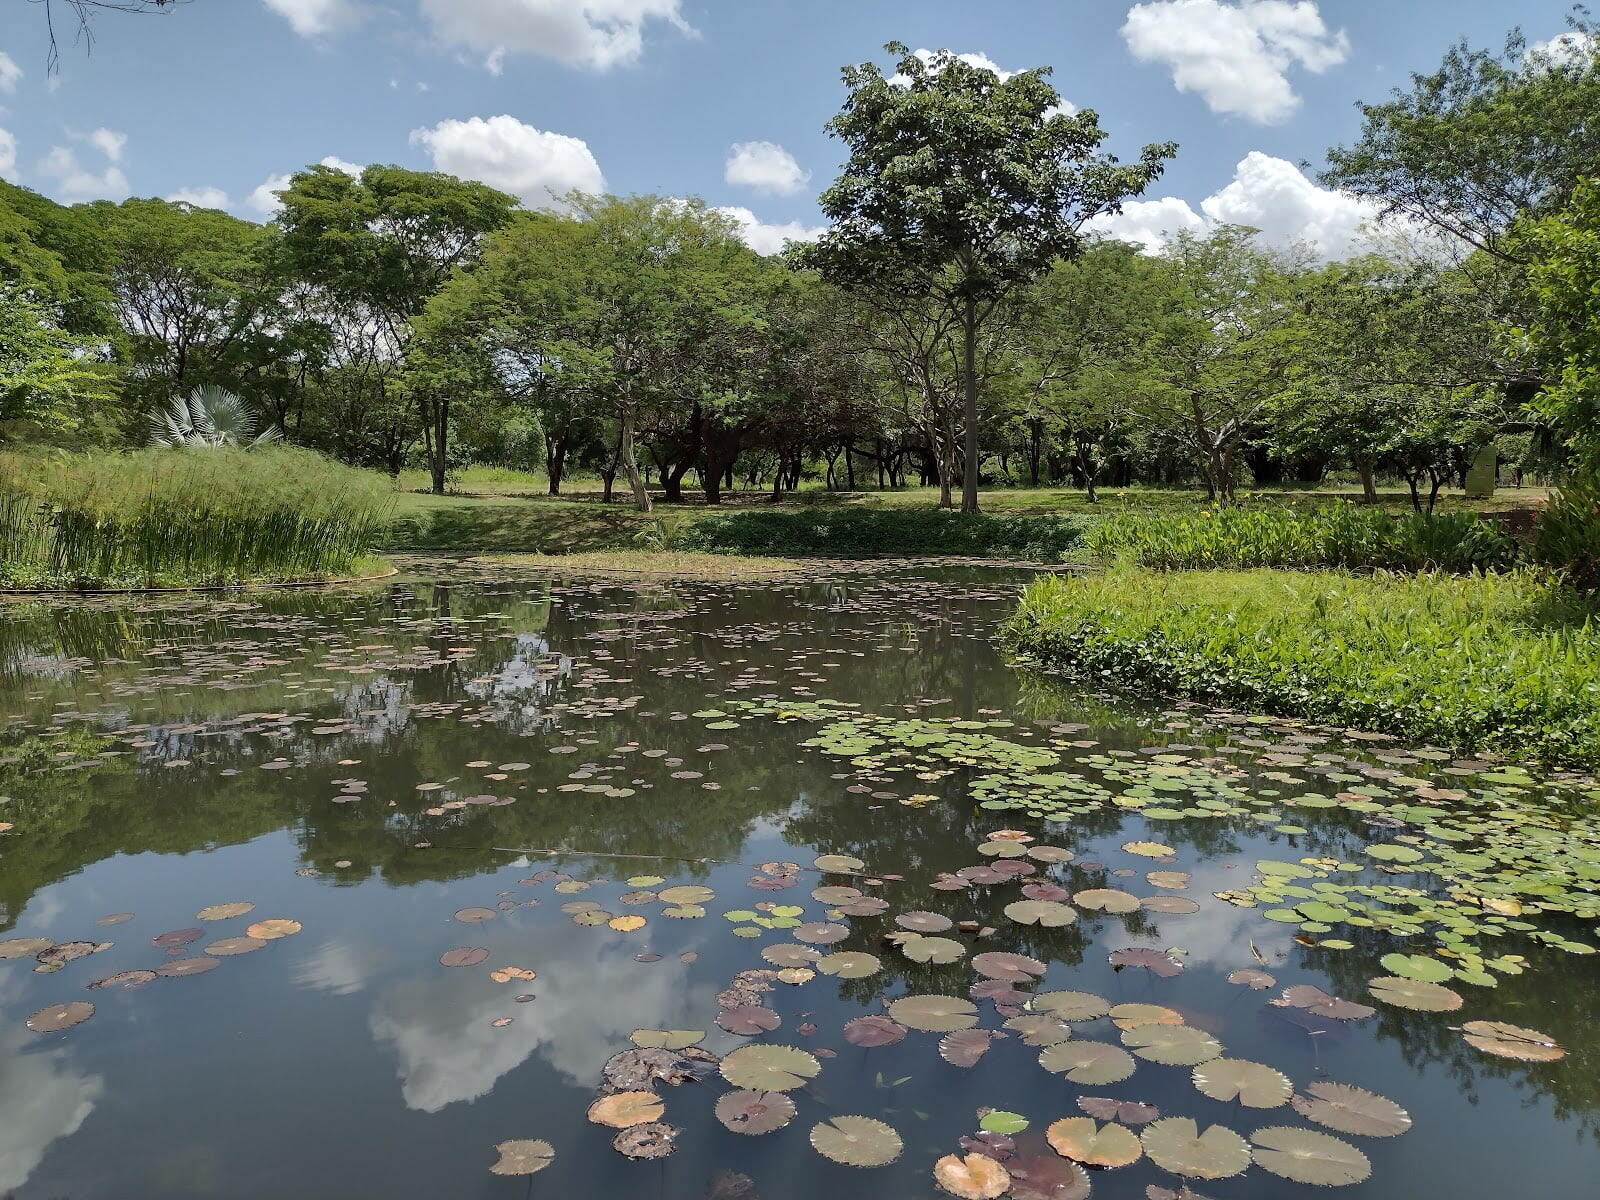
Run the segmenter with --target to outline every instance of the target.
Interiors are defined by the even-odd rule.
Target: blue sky
[[[1182,150],[1164,179],[1112,229],[1124,236],[1152,239],[1162,230],[1236,219],[1259,225],[1271,236],[1305,238],[1328,256],[1348,250],[1366,213],[1349,199],[1322,192],[1296,168],[1358,131],[1357,99],[1380,99],[1415,70],[1432,68],[1455,37],[1495,46],[1515,21],[1535,40],[1561,33],[1568,0],[870,0],[194,0],[166,16],[101,15],[92,52],[65,43],[57,75],[49,76],[40,8],[10,0],[0,35],[0,175],[66,201],[130,195],[185,196],[261,220],[270,214],[272,184],[309,161],[392,162],[480,177],[538,204],[569,188],[690,195],[741,211],[751,243],[767,250],[820,224],[814,197],[833,178],[841,153],[822,128],[841,100],[840,66],[881,55],[885,40],[979,55],[1007,71],[1049,63],[1065,101],[1098,110],[1114,150],[1129,155],[1145,142],[1176,139]]]

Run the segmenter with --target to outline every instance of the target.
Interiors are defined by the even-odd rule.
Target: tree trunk
[[[449,400],[447,393],[434,400],[423,399],[419,403],[423,420],[425,450],[429,463],[431,478],[431,492],[436,495],[444,495],[446,479]]]
[[[635,431],[636,409],[631,402],[624,405],[618,453],[621,467],[628,480],[632,493],[636,510],[642,512],[652,512],[651,500],[638,464],[635,445]]]
[[[977,318],[975,298],[970,295],[965,299],[963,368],[965,431],[965,466],[963,484],[962,513],[975,514],[979,511],[979,439],[976,350]]]
[[[548,485],[548,495],[559,496],[567,449],[567,441],[565,437],[546,441],[546,461]]]
[[[1361,481],[1364,500],[1368,503],[1376,503],[1379,499],[1375,482],[1375,477],[1372,459],[1369,455],[1362,454],[1357,456],[1355,462]]]

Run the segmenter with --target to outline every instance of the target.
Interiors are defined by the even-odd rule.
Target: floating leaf
[[[50,939],[37,937],[24,937],[0,941],[0,960],[27,957],[33,957],[54,944]]]
[[[1021,1133],[1029,1127],[1029,1120],[1020,1114],[1008,1111],[991,1109],[981,1115],[979,1126],[980,1130],[1007,1135]]]
[[[1125,1031],[1151,1025],[1184,1025],[1184,1016],[1173,1009],[1158,1005],[1134,1002],[1115,1005],[1108,1013],[1117,1028]]]
[[[1376,1137],[1393,1137],[1404,1133],[1412,1127],[1412,1119],[1405,1109],[1387,1098],[1358,1087],[1329,1081],[1316,1081],[1306,1086],[1305,1094],[1293,1096],[1292,1103],[1295,1111],[1310,1120],[1343,1133]]]
[[[787,1091],[801,1086],[820,1072],[821,1065],[813,1055],[794,1047],[762,1044],[742,1046],[729,1053],[720,1063],[720,1071],[724,1078],[735,1087],[759,1091]]]
[[[176,959],[168,962],[154,969],[158,975],[168,978],[181,978],[205,973],[221,965],[221,959],[209,956],[199,956]]]
[[[906,1027],[927,1032],[949,1032],[971,1028],[978,1023],[978,1008],[968,1000],[944,995],[924,994],[903,997],[891,1003],[888,1010],[890,1016]]]
[[[1024,982],[1043,975],[1047,969],[1045,964],[1027,956],[1005,952],[988,952],[975,955],[971,961],[972,967],[980,974],[990,978],[1016,982]]]
[[[620,1129],[656,1121],[664,1114],[664,1104],[654,1092],[645,1090],[618,1092],[599,1098],[590,1105],[586,1116],[590,1122]]]
[[[1140,905],[1139,899],[1127,892],[1115,889],[1090,889],[1074,893],[1073,902],[1078,908],[1093,911],[1102,911],[1112,914],[1127,914],[1138,910]]]
[[[915,962],[947,965],[958,961],[966,955],[967,949],[961,942],[942,937],[912,936],[900,944],[901,952],[909,959]]]
[[[1409,955],[1393,953],[1382,956],[1379,963],[1393,975],[1418,981],[1440,983],[1453,978],[1454,972],[1451,967],[1437,959],[1421,955]]]
[[[1078,915],[1075,909],[1066,904],[1047,900],[1022,900],[1007,905],[1004,910],[1007,917],[1021,924],[1048,927],[1061,927],[1074,923]]]
[[[1281,998],[1270,1002],[1276,1006],[1302,1009],[1330,1019],[1343,1021],[1362,1020],[1374,1015],[1375,1010],[1371,1007],[1332,996],[1312,985],[1295,985],[1284,990]]]
[[[289,919],[269,919],[257,922],[247,927],[246,934],[251,937],[266,940],[275,940],[294,935],[303,930],[300,921]]]
[[[1141,1125],[1157,1119],[1161,1111],[1153,1105],[1104,1097],[1093,1097],[1079,1096],[1078,1101],[1079,1108],[1088,1115],[1103,1121],[1118,1121],[1130,1125]]]
[[[1028,1005],[1034,1011],[1048,1013],[1060,1021],[1075,1022],[1090,1021],[1106,1015],[1110,1010],[1108,1003],[1100,996],[1085,992],[1064,990],[1041,993],[1032,997]]]
[[[1086,1040],[1073,1040],[1048,1047],[1040,1052],[1039,1064],[1048,1071],[1061,1074],[1075,1083],[1098,1086],[1119,1082],[1131,1076],[1137,1067],[1134,1059],[1124,1049],[1104,1043]]]
[[[853,1045],[861,1047],[881,1047],[896,1044],[906,1036],[907,1027],[890,1017],[879,1014],[872,1014],[851,1019],[844,1024],[842,1032],[846,1041]]]
[[[1226,978],[1228,983],[1247,987],[1256,991],[1269,989],[1275,985],[1276,981],[1275,977],[1264,971],[1257,969],[1239,969],[1231,972]]]
[[[613,1148],[626,1157],[637,1160],[652,1160],[666,1157],[673,1152],[679,1130],[662,1123],[649,1123],[626,1128],[613,1139]]]
[[[944,1035],[939,1041],[939,1053],[944,1060],[954,1066],[968,1068],[974,1066],[992,1046],[995,1036],[990,1031],[975,1029],[955,1030]]]
[[[1122,845],[1121,849],[1125,852],[1140,856],[1154,858],[1166,858],[1174,856],[1177,851],[1173,848],[1160,843],[1148,841],[1134,841]]]
[[[1125,1031],[1122,1035],[1123,1044],[1131,1049],[1138,1057],[1165,1065],[1194,1066],[1218,1057],[1222,1052],[1222,1044],[1216,1038],[1202,1030],[1187,1025],[1148,1025]]]
[[[758,1005],[742,1005],[720,1011],[716,1018],[716,1024],[725,1031],[733,1035],[750,1036],[772,1031],[781,1025],[781,1018],[777,1012]]]
[[[937,1160],[933,1169],[934,1179],[942,1190],[962,1200],[995,1200],[1009,1190],[1011,1183],[1009,1172],[994,1159],[982,1154],[972,1153],[965,1156],[947,1155]]]
[[[1052,1154],[1043,1153],[1011,1158],[1005,1164],[1011,1179],[1011,1200],[1087,1200],[1091,1190],[1090,1180],[1083,1167],[1076,1163]]]
[[[216,921],[229,919],[247,914],[255,909],[255,904],[250,902],[229,902],[203,908],[196,914],[196,918],[203,921]]]
[[[1047,1131],[1047,1141],[1057,1153],[1089,1166],[1115,1168],[1129,1165],[1143,1156],[1143,1149],[1137,1136],[1125,1127],[1114,1123],[1100,1125],[1090,1116],[1064,1118],[1053,1123]]]
[[[1254,1161],[1268,1171],[1296,1182],[1320,1186],[1341,1186],[1359,1183],[1370,1177],[1371,1167],[1366,1155],[1346,1142],[1323,1133],[1278,1125],[1257,1130],[1251,1136],[1255,1146]]]
[[[1139,968],[1148,970],[1153,974],[1162,978],[1174,977],[1184,971],[1184,963],[1172,954],[1147,947],[1135,947],[1115,950],[1108,955],[1108,960],[1112,966],[1118,968]]]
[[[1045,1013],[1027,1013],[1008,1019],[1004,1027],[1019,1034],[1024,1044],[1035,1047],[1046,1047],[1070,1040],[1072,1032],[1069,1026],[1051,1014]]]
[[[1548,1034],[1498,1021],[1477,1020],[1466,1022],[1462,1027],[1463,1036],[1469,1044],[1486,1053],[1500,1057],[1522,1061],[1550,1062],[1563,1058],[1566,1052]]]
[[[707,1031],[701,1030],[658,1030],[636,1029],[630,1035],[630,1041],[636,1046],[643,1048],[657,1048],[672,1051],[680,1050],[695,1045],[704,1040]]]
[[[719,1122],[726,1128],[737,1133],[754,1136],[766,1134],[787,1126],[796,1114],[796,1105],[785,1093],[773,1091],[737,1090],[726,1093],[717,1100],[714,1111]]]
[[[1229,1178],[1243,1173],[1250,1166],[1251,1154],[1249,1144],[1235,1132],[1220,1125],[1213,1125],[1201,1132],[1193,1119],[1181,1117],[1168,1117],[1154,1122],[1142,1131],[1140,1140],[1146,1154],[1158,1166],[1177,1175],[1211,1180]]]
[[[218,956],[235,956],[259,950],[268,944],[268,940],[247,936],[239,936],[217,940],[204,947],[204,954]]]
[[[1415,1011],[1434,1012],[1455,1011],[1462,1007],[1464,1001],[1458,993],[1439,984],[1396,977],[1378,977],[1369,981],[1368,987],[1371,994],[1384,1003]]]
[[[797,926],[792,931],[792,935],[797,941],[821,945],[833,944],[849,936],[850,930],[848,926],[839,923],[821,922],[812,922]]]
[[[920,933],[930,934],[943,932],[952,928],[954,923],[951,919],[941,914],[923,911],[910,911],[899,915],[895,918],[896,924],[905,929]]]
[[[902,1137],[891,1126],[870,1117],[851,1115],[840,1115],[818,1123],[811,1129],[810,1142],[817,1152],[834,1162],[864,1168],[883,1166],[896,1161],[903,1149]]]
[[[441,965],[452,968],[458,968],[474,966],[486,961],[490,953],[486,948],[474,947],[456,947],[444,953],[440,958]]]
[[[1277,1107],[1289,1102],[1294,1088],[1286,1075],[1264,1064],[1235,1058],[1220,1058],[1195,1066],[1191,1081],[1200,1093],[1212,1099],[1225,1102],[1236,1100],[1245,1107],[1265,1109]]]
[[[877,973],[881,968],[881,961],[871,954],[860,952],[837,952],[816,960],[815,966],[818,971],[826,975],[844,979],[865,978]]]
[[[547,1167],[554,1160],[555,1152],[548,1142],[535,1139],[502,1142],[495,1147],[500,1157],[490,1169],[492,1174],[507,1176],[531,1175]]]
[[[456,911],[453,919],[463,923],[480,923],[495,919],[499,915],[495,910],[481,907],[468,907]]]
[[[633,932],[646,926],[647,920],[644,916],[633,914],[612,917],[607,923],[608,927],[619,932]]]
[[[79,1001],[47,1006],[31,1014],[26,1021],[27,1028],[38,1033],[54,1033],[70,1028],[90,1019],[96,1012],[95,1006],[87,1002]]]
[[[816,962],[821,958],[821,952],[811,947],[788,943],[777,943],[763,948],[761,952],[763,959],[777,967],[797,967],[806,966]]]
[[[816,858],[813,864],[816,869],[825,873],[838,874],[857,874],[865,869],[865,864],[862,860],[848,855],[824,854]]]
[[[151,945],[162,948],[169,949],[187,945],[205,935],[205,931],[200,928],[189,928],[161,933],[151,939]]]

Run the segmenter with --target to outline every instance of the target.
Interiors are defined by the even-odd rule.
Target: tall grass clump
[[[348,574],[370,547],[376,527],[391,503],[390,489],[376,475],[340,466],[308,450],[276,446],[260,448],[151,449],[132,452],[46,456],[0,455],[0,583],[13,587],[132,587],[212,585],[258,580],[295,580]]]
[[[1002,634],[1007,647],[1031,663],[1134,693],[1186,697],[1217,705],[1303,718],[1578,766],[1600,765],[1600,607],[1547,574],[1526,570],[1476,577],[1437,573],[1352,575],[1334,572],[1220,571],[1169,573],[1119,566],[1099,575],[1054,577],[1031,586]]]
[[[1535,529],[1532,554],[1538,562],[1563,572],[1573,586],[1586,591],[1600,593],[1600,470],[1572,480],[1551,500],[1540,514]]]
[[[1082,526],[1072,519],[1043,515],[1011,515],[963,514],[946,510],[898,508],[842,508],[799,510],[756,509],[706,516],[694,521],[681,537],[681,548],[748,555],[808,556],[936,555],[974,557],[1010,557],[1056,563],[1083,542]]]
[[[1331,567],[1355,571],[1379,570],[1464,572],[1506,569],[1515,563],[1519,549],[1511,537],[1468,513],[1393,515],[1348,504],[1308,506],[1225,506],[1190,514],[1120,515],[1109,518],[1088,532],[1085,543],[1091,553],[1159,569],[1192,569],[1273,567],[1299,569]]]

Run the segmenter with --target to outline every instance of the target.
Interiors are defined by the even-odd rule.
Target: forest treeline
[[[695,199],[570,195],[560,212],[529,211],[485,184],[382,164],[354,174],[319,164],[293,175],[269,224],[154,198],[65,206],[0,182],[0,435],[7,447],[143,445],[152,418],[198,387],[228,388],[291,442],[391,474],[422,462],[441,491],[451,470],[469,462],[542,469],[553,493],[576,471],[631,490],[637,503],[679,498],[687,480],[715,504],[727,488],[794,488],[809,471],[840,487],[938,484],[947,502],[971,483],[1041,484],[1199,483],[1224,499],[1243,481],[1316,480],[1331,470],[1351,470],[1373,496],[1380,476],[1405,478],[1423,508],[1489,445],[1513,471],[1562,481],[1596,455],[1600,193],[1584,177],[1600,159],[1600,76],[1592,34],[1582,25],[1556,49],[1531,50],[1514,34],[1500,53],[1453,47],[1438,68],[1365,111],[1360,139],[1329,152],[1324,182],[1368,199],[1387,219],[1373,227],[1372,253],[1331,263],[1237,225],[1177,234],[1155,255],[1085,230],[1152,184],[1177,147],[1150,145],[1131,163],[1111,158],[1094,112],[1064,113],[1044,70],[1004,78],[954,58],[901,55],[892,75],[868,63],[846,70],[847,102],[830,127],[850,156],[821,203],[832,224],[820,243],[765,258],[746,248],[730,218]]]

